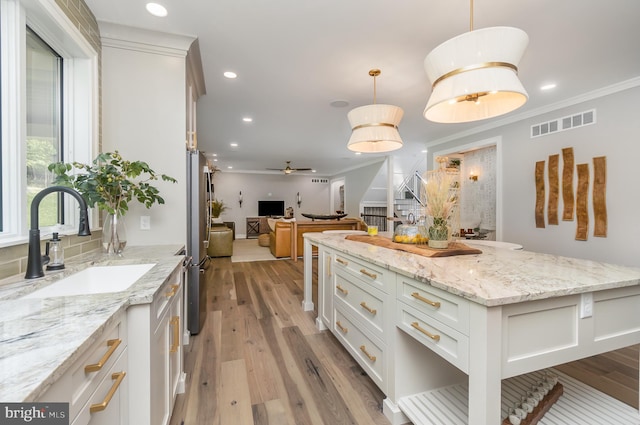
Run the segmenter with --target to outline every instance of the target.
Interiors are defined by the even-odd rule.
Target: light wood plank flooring
[[[302,311],[303,262],[287,260],[233,263],[226,257],[212,260],[206,273],[208,285],[208,312],[206,324],[200,334],[191,337],[185,353],[186,393],[178,396],[170,425],[294,425],[389,424],[382,412],[383,394],[330,333],[317,331],[314,325],[316,313]],[[638,407],[638,345],[562,366],[561,370],[633,406]],[[314,277],[317,265],[314,259]]]

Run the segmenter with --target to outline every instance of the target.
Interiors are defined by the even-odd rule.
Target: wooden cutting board
[[[408,252],[427,257],[445,257],[459,255],[482,254],[481,250],[471,247],[459,242],[453,242],[449,243],[449,247],[445,249],[439,249],[431,248],[427,245],[406,244],[393,242],[390,238],[382,236],[358,235],[355,234],[351,235],[347,235],[345,239],[354,241],[366,243],[386,248]]]

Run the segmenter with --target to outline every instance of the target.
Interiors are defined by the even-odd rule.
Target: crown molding
[[[98,21],[103,48],[108,47],[162,55],[166,56],[185,57],[196,37],[192,36],[173,34],[149,30],[127,26],[104,21]]]

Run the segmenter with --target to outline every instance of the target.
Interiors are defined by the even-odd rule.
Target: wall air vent
[[[535,138],[562,131],[573,129],[587,125],[594,124],[596,121],[596,110],[594,109],[588,111],[552,120],[547,122],[536,124],[531,126],[531,138]]]
[[[313,178],[315,179],[311,179],[312,184],[313,183],[317,183],[326,184],[328,183],[328,179],[320,178]]]

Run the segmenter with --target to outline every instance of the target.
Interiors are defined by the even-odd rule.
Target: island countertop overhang
[[[513,250],[481,246],[482,254],[432,258],[349,240],[342,234],[305,233],[303,237],[313,245],[322,245],[411,278],[488,307],[578,294],[603,290],[640,285],[640,269],[599,262],[520,250]]]

